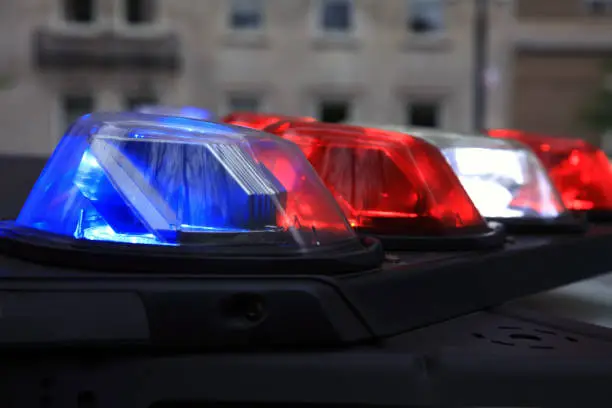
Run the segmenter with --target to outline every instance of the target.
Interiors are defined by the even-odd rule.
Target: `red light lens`
[[[566,207],[571,210],[612,210],[612,168],[604,152],[587,142],[579,139],[561,138],[540,135],[513,130],[493,129],[487,132],[491,137],[514,139],[528,145],[536,154],[548,172],[553,183],[559,192]]]
[[[437,148],[424,141],[399,133],[346,125],[292,121],[286,121],[270,126],[264,130],[297,143],[332,192],[352,225],[356,228],[382,234],[424,236],[457,234],[475,230],[486,231],[488,227],[442,154]]]
[[[222,122],[235,125],[261,130],[268,126],[283,120],[296,120],[309,122],[311,121],[315,121],[315,119],[310,117],[297,117],[275,114],[269,113],[247,112],[234,112],[223,117]]]

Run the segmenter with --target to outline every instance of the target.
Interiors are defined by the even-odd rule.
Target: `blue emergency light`
[[[297,146],[272,135],[241,127],[187,118],[129,112],[125,113],[96,113],[84,116],[72,125],[56,149],[35,185],[15,222],[3,225],[3,229],[34,232],[38,235],[60,237],[77,242],[101,242],[199,248],[208,247],[263,248],[271,246],[306,253],[338,244],[360,242],[333,199]]]

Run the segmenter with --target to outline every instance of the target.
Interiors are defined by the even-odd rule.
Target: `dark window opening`
[[[230,24],[233,29],[258,29],[262,24],[263,19],[262,12],[262,8],[263,6],[261,0],[233,0],[231,4]]]
[[[349,119],[349,115],[350,107],[348,102],[342,101],[324,101],[320,103],[318,117],[322,122],[337,123],[344,122]]]
[[[609,14],[612,10],[612,1],[608,0],[587,0],[586,5],[589,13],[593,15],[602,15]]]
[[[443,3],[438,0],[408,0],[410,1],[408,25],[409,30],[415,33],[424,33],[438,31],[443,28],[444,12]]]
[[[92,22],[94,18],[94,5],[93,0],[64,0],[64,12],[66,20],[73,22],[79,22],[81,23]]]
[[[352,9],[350,0],[326,0],[324,3],[322,21],[323,29],[331,31],[345,31],[349,30],[352,24]]]
[[[439,126],[439,106],[435,103],[413,103],[408,105],[407,110],[407,121],[409,126],[428,127],[432,127],[434,128]]]
[[[253,96],[233,96],[229,98],[229,106],[231,111],[240,111],[257,112],[260,107],[260,102],[258,98]]]
[[[88,95],[82,95],[78,96],[72,95],[63,96],[62,106],[64,127],[68,126],[82,116],[94,111],[94,100],[92,96]]]
[[[134,24],[148,23],[152,21],[155,13],[153,0],[125,0],[125,13],[127,22]]]
[[[138,95],[134,96],[130,96],[126,97],[124,102],[124,106],[126,110],[134,110],[140,107],[146,106],[155,105],[159,104],[159,101],[157,97],[153,95]]]

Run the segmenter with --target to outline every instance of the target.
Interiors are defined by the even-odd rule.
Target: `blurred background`
[[[367,123],[400,124],[468,131],[489,127],[508,128],[584,138],[612,154],[612,0],[0,0],[0,218],[15,218],[42,168],[67,126],[80,115],[96,110],[127,110],[143,104],[196,105],[223,115],[236,109],[313,116],[330,123],[351,120]],[[609,303],[610,277],[529,300],[532,307],[545,309],[551,304],[568,316],[590,313],[590,321],[611,326],[609,310],[600,306]],[[575,293],[584,293],[583,299],[595,299],[598,312],[575,301],[566,302]]]
[[[255,110],[289,114],[310,115],[329,122],[348,120],[439,127],[460,131],[491,127],[507,127],[584,138],[612,152],[612,143],[605,136],[612,127],[612,62],[612,0],[6,0],[0,4],[0,133],[0,185],[9,183],[18,198],[0,206],[1,216],[14,216],[46,158],[52,151],[68,124],[80,115],[95,110],[126,110],[142,104],[197,105],[223,114],[233,110]]]

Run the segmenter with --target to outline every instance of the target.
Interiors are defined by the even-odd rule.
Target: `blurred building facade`
[[[514,127],[553,134],[586,138],[599,146],[602,134],[589,128],[582,118],[585,109],[601,87],[606,86],[607,76],[604,63],[612,57],[612,0],[517,0],[514,57],[514,71],[511,122]]]
[[[86,111],[124,109],[141,103],[192,104],[207,107],[220,113],[236,109],[255,109],[316,116],[326,120],[354,119],[363,121],[434,125],[461,130],[471,129],[473,113],[473,27],[475,1],[471,0],[18,0],[0,4],[0,127],[4,133],[0,139],[0,152],[39,155],[50,154],[67,123]],[[509,35],[513,22],[513,1],[490,0],[491,21],[488,123],[496,127],[509,124]]]

